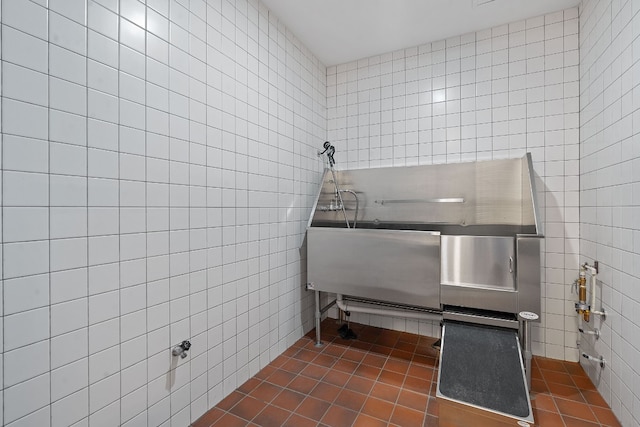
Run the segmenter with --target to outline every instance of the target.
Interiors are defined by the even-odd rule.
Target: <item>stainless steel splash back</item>
[[[522,158],[453,164],[336,171],[337,188],[331,173],[325,174],[307,229],[308,279],[317,290],[433,309],[451,306],[515,313],[524,310],[540,313],[540,241],[542,230],[539,221],[531,158],[529,154]],[[347,229],[345,214],[352,226],[357,212],[357,229]],[[336,195],[341,190],[342,202]]]
[[[534,210],[534,203],[531,197],[531,182],[530,157],[519,159],[509,159],[467,163],[336,171],[336,178],[341,189],[356,191],[359,201],[358,223],[363,227],[386,228],[390,224],[397,226],[411,224],[422,229],[421,225],[478,226],[508,225],[514,230],[528,234],[538,234],[539,227]],[[331,173],[325,173],[322,186],[310,222],[310,226],[341,226],[345,223],[343,211],[330,208],[335,206],[336,192]],[[347,214],[352,218],[355,212],[355,198],[348,194],[342,194]]]

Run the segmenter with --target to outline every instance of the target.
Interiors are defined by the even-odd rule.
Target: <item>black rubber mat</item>
[[[444,328],[439,384],[440,393],[446,397],[518,417],[529,417],[528,394],[522,371],[517,338],[517,331],[492,327],[447,321]]]

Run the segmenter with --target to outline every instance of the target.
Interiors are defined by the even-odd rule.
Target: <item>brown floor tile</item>
[[[239,402],[232,408],[228,411],[235,415],[248,421],[250,421],[267,405],[263,402],[248,396],[247,396]]]
[[[378,377],[378,381],[393,386],[400,387],[404,384],[405,375],[396,372],[388,371],[383,370]]]
[[[386,384],[382,382],[378,381],[374,385],[371,391],[371,396],[393,403],[395,403],[398,397],[401,388]]]
[[[575,385],[571,377],[568,373],[564,372],[542,370],[542,374],[544,379],[547,383],[555,383],[575,387]]]
[[[361,363],[355,370],[354,375],[366,378],[372,380],[376,380],[381,372],[380,368],[375,367]]]
[[[582,376],[587,377],[587,375],[580,363],[576,362],[570,362],[564,361],[566,362],[563,362],[565,370],[571,375],[574,376]]]
[[[334,365],[332,369],[351,374],[355,371],[358,366],[358,363],[356,362],[343,359],[339,359]]]
[[[535,425],[541,427],[565,427],[561,416],[557,413],[544,411],[534,410],[534,415]]]
[[[407,362],[412,360],[414,356],[414,352],[409,352],[396,349],[393,349],[389,355],[389,356],[394,358],[397,359],[407,361]]]
[[[545,381],[541,379],[538,379],[532,378],[531,383],[531,391],[537,393],[547,393],[550,391],[549,390]]]
[[[557,397],[584,403],[584,399],[581,393],[576,387],[570,386],[554,383],[548,383],[547,385],[550,393],[556,397]]]
[[[375,354],[382,356],[388,356],[392,353],[392,348],[386,346],[375,344],[371,347],[370,351]]]
[[[360,362],[364,359],[366,353],[362,351],[353,349],[348,349],[342,356],[343,359],[348,360],[359,363]]]
[[[306,396],[303,394],[292,391],[293,390],[284,389],[270,404],[286,409],[290,411],[294,411],[298,406],[302,402]]]
[[[282,387],[277,386],[269,383],[270,382],[264,382],[259,385],[252,391],[248,394],[252,397],[265,402],[270,402],[282,391]]]
[[[303,361],[295,359],[289,359],[288,361],[283,364],[280,368],[284,370],[292,373],[297,374],[304,369],[307,365],[308,364]]]
[[[280,367],[290,360],[290,357],[282,355],[281,355],[277,357],[269,364],[273,367],[276,368]]]
[[[370,397],[366,401],[363,407],[361,412],[368,415],[381,420],[388,421],[392,415],[395,404],[375,398]]]
[[[439,418],[434,416],[428,415],[425,416],[425,421],[423,425],[423,427],[439,427]]]
[[[364,394],[369,394],[374,384],[374,381],[369,379],[355,376],[353,376],[347,383],[344,388]]]
[[[336,357],[322,353],[317,355],[315,359],[311,362],[314,363],[314,364],[328,368],[330,368],[336,363],[337,359]]]
[[[212,427],[247,427],[247,421],[232,414],[226,413],[213,424],[212,423]]]
[[[355,349],[367,352],[372,348],[373,344],[360,341],[352,341],[349,346],[353,349]]]
[[[415,392],[424,394],[428,396],[431,385],[431,381],[422,379],[415,377],[407,376],[404,382],[403,388],[410,390]]]
[[[355,411],[360,411],[367,397],[366,395],[350,390],[345,389],[340,392],[334,403],[337,405],[342,406]]]
[[[311,391],[310,396],[332,403],[336,398],[340,392],[341,388],[331,384],[325,382],[321,382]]]
[[[582,419],[575,418],[563,415],[562,418],[566,427],[600,427],[600,425],[596,423],[586,421]]]
[[[392,358],[389,358],[384,365],[383,370],[387,371],[398,372],[396,373],[406,374],[409,368],[410,363],[405,360],[400,360]]]
[[[399,337],[398,336],[388,335],[381,335],[378,340],[376,340],[375,344],[381,346],[389,347],[391,348],[395,346],[398,341]]]
[[[296,413],[307,418],[314,419],[312,420],[320,421],[329,407],[331,406],[330,403],[311,397],[306,397],[297,409]]]
[[[435,367],[437,366],[438,362],[438,358],[429,356],[415,354],[411,362],[426,366]]]
[[[217,407],[225,411],[227,411],[237,404],[241,400],[246,396],[244,394],[237,391],[234,391],[220,402],[218,403]]]
[[[608,405],[604,399],[597,391],[589,390],[580,390],[586,402],[591,405],[599,407],[603,407],[608,409]]]
[[[426,410],[429,397],[425,394],[418,393],[408,390],[402,390],[397,401],[397,404],[413,409],[424,412]]]
[[[532,363],[531,375],[532,379],[543,379],[542,377],[542,373],[539,367],[536,366],[535,363]]]
[[[322,378],[328,372],[328,368],[312,364],[308,364],[299,374],[318,380]]]
[[[360,413],[357,417],[352,427],[384,427],[388,426],[388,422],[377,419],[365,414]]]
[[[584,390],[590,390],[594,391],[597,390],[595,386],[588,377],[576,376],[572,378],[574,383],[579,389]]]
[[[262,427],[279,427],[283,425],[285,421],[290,417],[291,413],[275,406],[269,405],[260,412],[253,420],[254,423]]]
[[[399,342],[409,343],[413,343],[417,344],[420,340],[420,336],[412,333],[406,332],[401,332],[399,339]]]
[[[263,380],[270,376],[276,369],[275,367],[271,365],[267,365],[267,366],[260,370],[255,376],[255,378]]]
[[[548,394],[536,394],[534,399],[533,397],[531,401],[532,405],[532,408],[536,408],[542,410],[552,412],[558,412],[554,399]]]
[[[299,342],[296,342],[293,346],[284,351],[281,355],[282,356],[291,357],[295,355],[303,346],[304,345],[299,345]]]
[[[412,363],[409,367],[407,375],[431,381],[434,375],[434,369],[430,367],[423,366]]]
[[[437,417],[439,416],[439,407],[438,402],[436,397],[429,397],[429,399],[427,405],[427,413],[430,415]]]
[[[425,413],[401,406],[396,405],[393,412],[391,419],[390,418],[391,423],[396,424],[400,426],[419,426],[423,424]]]
[[[239,391],[243,393],[248,394],[252,391],[263,382],[261,380],[254,377],[248,380],[237,389]]]
[[[331,406],[325,414],[321,421],[322,425],[325,425],[331,427],[338,427],[351,426],[355,420],[358,414],[357,412],[338,406]]]
[[[368,353],[364,358],[361,363],[366,365],[371,366],[378,368],[382,368],[386,362],[387,358],[386,356],[383,356],[371,353]]]
[[[555,402],[558,408],[560,414],[564,416],[568,416],[591,422],[596,422],[597,420],[591,409],[587,404],[570,400],[555,398]]]
[[[343,346],[334,344],[328,344],[322,349],[322,353],[331,356],[338,358],[342,356],[342,355],[346,350],[347,349]]]
[[[301,416],[297,414],[292,414],[290,418],[284,422],[283,427],[316,427],[318,422]]]
[[[293,358],[299,360],[307,362],[311,362],[317,355],[317,353],[304,349],[300,349],[293,357]]]
[[[225,414],[225,412],[218,408],[214,407],[203,415],[197,421],[192,424],[192,427],[209,427]]]
[[[417,341],[415,342],[405,342],[399,341],[395,347],[396,349],[410,353],[414,353],[417,347]]]
[[[537,357],[533,359],[538,367],[541,369],[552,370],[554,371],[565,372],[565,367],[563,361],[552,359],[545,358],[541,357]]]
[[[287,386],[287,388],[304,394],[308,394],[318,383],[318,381],[314,379],[302,376],[296,376]]]
[[[330,370],[325,376],[322,381],[331,384],[341,387],[344,386],[351,376],[350,374],[345,373],[341,371]]]
[[[296,375],[284,370],[277,369],[265,380],[272,384],[279,386],[284,387],[290,383],[296,376]]]
[[[618,420],[613,413],[610,408],[596,407],[592,406],[591,408],[600,424],[608,426],[617,427],[622,426]]]

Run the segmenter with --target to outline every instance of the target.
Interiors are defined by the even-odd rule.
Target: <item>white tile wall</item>
[[[603,355],[608,363],[602,372],[596,364],[582,363],[624,426],[640,426],[640,298],[637,291],[640,286],[640,154],[638,119],[639,115],[640,64],[639,60],[640,34],[640,3],[636,1],[583,1],[580,8],[580,104],[581,108],[580,161],[581,172],[580,191],[580,247],[581,261],[599,260],[600,270],[596,296],[598,308],[603,306],[609,314],[604,322],[597,318],[589,324],[589,328],[598,327],[602,333],[600,340],[582,338],[581,349],[595,356]]]
[[[536,173],[546,236],[542,260],[542,311],[540,327],[534,327],[534,353],[554,358],[578,361],[575,318],[569,289],[578,265],[579,203],[578,99],[579,95],[578,12],[577,8],[555,13],[328,68],[327,75],[328,135],[336,147],[336,161],[339,168],[361,168],[456,162],[520,156],[531,151]],[[356,314],[356,321],[435,336],[440,333],[438,323],[409,321]]]
[[[187,425],[281,352],[311,326],[310,296],[298,296],[304,273],[298,249],[322,165],[314,153],[326,135],[337,146],[338,167],[352,168],[468,161],[533,154],[545,224],[542,324],[535,331],[535,353],[576,361],[576,326],[570,287],[579,261],[599,259],[602,267],[600,300],[612,315],[601,327],[600,341],[583,340],[583,348],[605,356],[610,363],[602,375],[586,367],[625,426],[639,424],[639,301],[632,292],[639,279],[638,231],[635,120],[637,1],[582,1],[580,12],[569,10],[325,69],[259,1],[199,0],[49,0],[0,0],[0,111],[1,173],[0,284],[0,417],[4,425]],[[357,321],[437,336],[437,324],[362,316]],[[189,359],[171,364],[168,348],[186,337],[194,342]]]
[[[119,0],[0,0],[0,140],[2,144],[0,255],[0,423],[7,426],[132,425],[188,425],[312,328],[312,296],[301,293],[305,265],[298,250],[323,166],[315,151],[326,138],[326,69],[258,0]],[[193,344],[188,359],[171,360],[170,347],[188,338]]]

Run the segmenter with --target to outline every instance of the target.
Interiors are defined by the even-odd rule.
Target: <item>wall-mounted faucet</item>
[[[179,356],[182,358],[186,358],[187,356],[187,351],[191,348],[191,344],[187,339],[180,344],[174,347],[172,351],[172,355],[175,356]]]
[[[324,211],[342,211],[347,228],[355,228],[357,221],[358,210],[359,202],[357,194],[352,190],[343,190],[339,188],[336,177],[334,168],[335,162],[334,158],[335,148],[328,140],[323,145],[324,151],[318,151],[318,157],[326,153],[335,188],[335,204],[333,200],[329,207],[320,208]],[[355,217],[354,218],[353,226],[349,223],[342,195],[343,191],[349,193],[354,196],[356,203]]]

